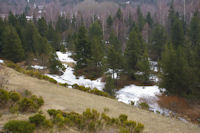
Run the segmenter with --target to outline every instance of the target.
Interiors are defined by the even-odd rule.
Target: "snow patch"
[[[65,66],[66,70],[65,70],[63,75],[60,76],[56,75],[48,74],[46,75],[56,80],[57,82],[62,83],[66,83],[70,85],[76,84],[81,85],[86,87],[95,88],[100,89],[98,90],[103,90],[103,89],[105,85],[105,83],[103,82],[101,82],[101,78],[95,80],[85,79],[85,77],[84,76],[76,77],[73,72],[74,72],[74,69],[66,64],[62,64]],[[68,52],[64,53],[58,52],[56,52],[58,56],[58,58],[61,62],[70,63],[68,62],[76,63],[76,61],[75,61],[70,57],[72,54]]]
[[[76,61],[75,61],[69,56],[72,56],[72,53],[68,52],[64,53],[57,51],[59,52],[56,52],[57,55],[59,60],[62,62],[69,63],[75,63],[76,65]]]
[[[0,60],[0,63],[3,64],[5,62],[2,60]]]
[[[42,70],[42,69],[46,69],[48,67],[44,66],[34,65],[30,66],[35,69]]]
[[[168,115],[169,114],[169,110],[161,108],[158,104],[157,101],[158,101],[158,97],[157,96],[161,95],[163,90],[161,91],[158,86],[143,86],[129,85],[131,86],[126,86],[120,90],[116,92],[116,97],[118,100],[119,101],[127,104],[131,104],[131,102],[134,102],[134,105],[137,106],[138,106],[141,101],[139,100],[144,100],[149,106],[151,111],[155,112],[161,112],[159,113]]]

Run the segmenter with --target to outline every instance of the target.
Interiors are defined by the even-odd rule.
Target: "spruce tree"
[[[3,57],[12,61],[17,62],[22,61],[24,58],[24,49],[22,47],[21,41],[14,27],[10,26],[7,26],[4,31],[2,37],[3,40],[2,41],[3,46],[2,47],[2,51]]]
[[[142,55],[144,49],[143,48],[143,43],[141,39],[140,41],[140,36],[136,29],[134,27],[133,29],[130,33],[129,36],[129,40],[128,40],[124,55],[125,57],[126,65],[125,63],[126,69],[126,70],[128,74],[131,78],[135,79],[135,73],[137,70],[137,63],[139,59],[140,55]]]
[[[143,55],[142,55],[137,63],[137,65],[139,72],[142,72],[142,75],[139,76],[139,80],[143,81],[144,83],[149,81],[150,73],[150,66],[149,59],[147,58],[149,58],[147,49],[146,47]]]
[[[43,18],[39,19],[37,24],[38,26],[38,30],[41,36],[45,37],[47,35],[48,27],[45,19],[42,17]]]
[[[76,67],[79,68],[83,68],[87,66],[87,62],[89,58],[90,60],[91,56],[91,45],[89,41],[88,40],[88,34],[86,28],[83,26],[80,27],[77,37],[76,48],[75,52],[76,54],[75,58],[76,56],[77,63]]]
[[[152,20],[151,13],[149,11],[146,17],[146,21],[152,29],[153,26],[153,18]]]
[[[164,46],[167,42],[167,37],[164,27],[160,25],[155,25],[155,27],[153,28],[150,47],[151,52],[151,56],[153,60],[159,60],[161,58],[161,54],[164,48]]]
[[[115,87],[113,78],[110,76],[109,75],[106,79],[106,81],[105,88],[103,90],[112,96],[114,96],[115,92]]]
[[[200,47],[200,19],[197,15],[197,14],[196,12],[192,18],[190,25],[190,30],[189,35],[191,42],[192,40],[192,45],[195,46],[199,45]]]
[[[177,17],[174,21],[173,26],[172,24],[171,35],[172,44],[173,44],[175,48],[178,48],[181,44],[183,47],[184,43],[184,32],[182,23]]]
[[[112,16],[110,14],[107,19],[107,28],[110,29],[111,29],[113,22]]]

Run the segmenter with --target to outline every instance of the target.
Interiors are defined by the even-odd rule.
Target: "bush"
[[[55,123],[59,126],[63,126],[65,121],[64,122],[65,118],[61,115],[63,114],[58,113],[55,118],[54,120],[54,124]]]
[[[34,95],[29,98],[24,98],[20,101],[19,106],[19,110],[22,112],[36,112],[44,103],[44,101],[42,97],[37,98],[39,97],[36,96]]]
[[[66,83],[59,83],[59,85],[66,87],[68,87],[68,84]]]
[[[28,98],[24,98],[20,101],[19,106],[19,110],[22,112],[35,112],[37,109],[37,105],[33,102],[34,101]]]
[[[149,105],[147,103],[143,102],[139,104],[139,107],[143,108],[141,109],[149,110]]]
[[[29,117],[30,124],[31,123],[32,123],[36,125],[37,127],[40,126],[44,125],[46,120],[46,117],[40,114],[36,114],[36,115]]]
[[[120,122],[122,123],[126,121],[127,121],[128,116],[124,114],[121,114],[119,117]]]
[[[9,99],[9,95],[7,91],[3,89],[0,89],[0,105],[6,104],[7,103]]]
[[[89,132],[90,131],[95,131],[96,130],[96,126],[94,121],[91,121],[88,125]]]
[[[18,102],[19,101],[21,97],[20,94],[14,91],[10,91],[9,93],[9,97],[12,102]]]
[[[9,108],[9,112],[12,113],[18,113],[19,109],[19,105],[17,104],[15,105],[14,105]]]
[[[110,97],[108,93],[101,91],[95,88],[89,92],[97,95],[106,97]]]
[[[124,125],[130,129],[132,132],[134,130],[136,126],[136,122],[131,120],[130,121],[126,121],[125,120]]]
[[[61,113],[61,111],[53,109],[50,109],[46,112],[48,112],[48,114],[54,118],[55,118],[58,113]]]
[[[135,131],[136,133],[140,133],[144,128],[144,125],[142,123],[138,123],[135,129]]]
[[[89,92],[90,90],[90,88],[89,87],[79,86],[78,84],[74,84],[73,83],[72,88],[77,89],[82,91]]]
[[[28,90],[25,90],[24,93],[25,96],[28,97],[32,95],[32,92]]]
[[[124,128],[120,128],[119,133],[130,133],[128,129]]]
[[[31,100],[35,103],[38,109],[43,105],[44,105],[44,101],[42,97],[40,97],[38,98],[37,96],[33,95],[32,97],[31,95]]]
[[[15,133],[34,133],[32,132],[36,129],[35,128],[34,124],[32,124],[26,121],[13,120],[8,122],[4,125],[4,129],[10,132]]]

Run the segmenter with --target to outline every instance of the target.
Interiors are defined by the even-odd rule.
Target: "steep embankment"
[[[44,111],[51,108],[64,110],[65,111],[73,111],[81,113],[87,108],[94,108],[101,112],[106,108],[109,108],[108,115],[116,117],[121,114],[127,114],[130,119],[135,120],[144,124],[145,128],[144,132],[147,133],[200,133],[200,127],[191,123],[185,123],[179,120],[172,118],[170,118],[155,114],[154,113],[139,109],[126,104],[120,103],[116,100],[103,97],[90,94],[73,89],[65,88],[48,82],[43,80],[39,80],[25,75],[17,72],[9,68],[4,68],[9,74],[9,83],[8,88],[13,89],[19,91],[26,89],[30,90],[33,94],[44,97],[45,104],[42,108]],[[1,127],[6,116],[3,115],[0,119],[0,125]],[[21,117],[23,116],[18,116]]]

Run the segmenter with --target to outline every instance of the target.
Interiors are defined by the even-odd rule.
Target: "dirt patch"
[[[108,115],[112,117],[117,117],[121,114],[127,114],[130,119],[139,122],[143,123],[145,126],[144,133],[199,133],[200,129],[197,125],[190,123],[184,123],[184,122],[174,118],[165,117],[161,115],[158,115],[148,111],[142,110],[132,106],[121,103],[114,99],[107,98],[83,92],[78,90],[67,88],[57,85],[51,83],[43,80],[39,80],[17,72],[9,68],[6,68],[10,75],[8,88],[14,90],[28,89],[35,95],[42,96],[45,102],[44,106],[42,108],[43,113],[47,110],[52,108],[59,109],[66,111],[73,111],[81,113],[87,108],[94,108],[99,112],[103,112],[105,107],[109,109]],[[0,122],[2,119],[0,117]]]

